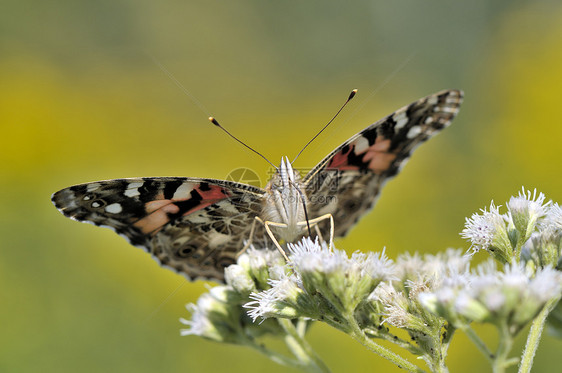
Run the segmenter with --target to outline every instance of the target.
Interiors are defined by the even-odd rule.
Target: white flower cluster
[[[490,260],[477,267],[475,271],[446,279],[441,286],[431,291],[420,294],[420,301],[426,308],[450,321],[456,328],[465,329],[471,321],[488,322],[499,326],[506,325],[514,335],[531,320],[532,320],[547,302],[558,297],[562,291],[562,273],[551,268],[539,269],[535,274],[518,264],[505,265],[502,271],[497,270],[495,262]]]
[[[482,249],[486,250],[492,247],[495,242],[498,238],[498,232],[502,232],[506,225],[505,217],[499,213],[499,207],[496,207],[492,201],[488,212],[485,208],[481,210],[482,214],[473,214],[471,218],[466,218],[466,227],[461,234],[463,238],[471,240],[473,250],[476,252]]]
[[[444,283],[459,282],[468,271],[470,257],[462,254],[460,250],[449,249],[445,252],[435,255],[428,254],[423,256],[406,254],[399,256],[395,267],[397,280],[376,288],[369,298],[383,306],[385,322],[394,326],[408,329],[413,332],[417,331],[426,334],[430,333],[427,326],[437,323],[433,316],[425,311],[419,302],[420,294],[436,289]],[[438,329],[443,325],[438,324]]]
[[[280,334],[280,327],[274,322],[257,325],[250,319],[242,305],[247,302],[251,292],[261,290],[271,276],[271,268],[278,268],[284,264],[284,259],[277,250],[258,250],[252,247],[238,259],[238,263],[230,266],[225,271],[226,286],[217,286],[201,296],[196,304],[189,304],[185,306],[192,315],[191,320],[180,319],[181,323],[189,327],[180,330],[181,335],[195,335],[219,342],[252,345],[254,337],[265,334]]]
[[[306,317],[314,319],[340,318],[353,312],[382,281],[386,281],[392,278],[393,270],[392,262],[383,254],[371,253],[367,254],[359,253],[353,253],[350,259],[344,251],[337,250],[331,251],[327,246],[309,238],[305,238],[297,244],[289,244],[289,260],[287,273],[278,279],[273,279],[269,282],[271,289],[250,295],[253,301],[246,304],[252,319],[272,317]]]
[[[560,238],[562,234],[562,210],[558,205],[546,200],[545,194],[534,192],[522,190],[517,197],[512,197],[507,204],[507,212],[502,215],[492,201],[489,211],[481,210],[481,214],[475,214],[470,218],[466,219],[465,229],[461,233],[462,237],[470,241],[473,251],[486,250],[491,253],[494,258],[503,263],[519,262],[524,245],[529,250],[541,251],[546,245],[556,245],[560,250]],[[543,267],[547,265],[555,266],[554,257],[559,258],[559,253],[548,257],[535,253],[529,252],[525,255],[534,255],[537,267]]]
[[[423,359],[432,371],[446,371],[445,359],[450,342],[456,329],[462,329],[494,364],[495,370],[499,371],[514,362],[508,358],[512,338],[541,313],[547,315],[562,295],[562,272],[558,271],[562,247],[562,207],[546,200],[544,194],[524,190],[507,202],[507,211],[503,213],[494,204],[468,219],[461,235],[470,241],[472,252],[468,254],[453,249],[434,255],[402,254],[393,262],[383,253],[354,253],[349,255],[344,251],[330,248],[318,239],[304,238],[299,243],[287,245],[288,263],[278,251],[251,248],[239,257],[237,264],[228,267],[225,272],[226,285],[214,288],[188,307],[192,314],[191,320],[181,320],[188,328],[182,330],[182,335],[196,335],[217,341],[252,346],[276,361],[286,361],[255,340],[265,334],[284,338],[289,348],[298,359],[312,352],[303,339],[309,323],[315,320],[324,322],[346,333],[364,345],[408,371],[416,371],[417,367],[373,341],[381,339],[399,346]],[[492,323],[507,343],[500,343],[497,351],[491,352],[471,329],[471,322]],[[475,252],[487,251],[500,265],[490,260],[471,270],[470,264]],[[408,333],[410,339],[402,339],[396,328]],[[323,366],[321,362],[310,357],[316,370]],[[524,359],[532,360],[532,352]],[[293,351],[297,344],[302,350]]]

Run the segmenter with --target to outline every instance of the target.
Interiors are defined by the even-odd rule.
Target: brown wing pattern
[[[153,255],[158,262],[179,272],[191,279],[202,278],[224,281],[224,267],[235,262],[235,255],[242,249],[244,240],[249,238],[249,232],[254,219],[261,211],[261,202],[265,192],[261,189],[243,184],[219,180],[192,178],[135,178],[101,181],[73,186],[57,192],[52,196],[53,203],[65,215],[75,220],[109,228],[123,236],[132,244],[143,248]],[[263,232],[257,231],[255,237],[263,237]]]
[[[457,114],[463,97],[462,91],[454,90],[447,90],[428,96],[402,108],[373,124],[351,138],[322,160],[304,179],[309,200],[308,211],[311,218],[329,213],[333,215],[335,223],[335,237],[344,236],[360,217],[372,208],[385,182],[397,174],[404,165],[416,147],[448,126]],[[323,235],[329,233],[327,224],[321,227]]]

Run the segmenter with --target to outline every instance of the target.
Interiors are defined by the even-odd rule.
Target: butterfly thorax
[[[267,193],[264,203],[263,210],[263,220],[276,223],[281,223],[286,225],[286,227],[272,227],[272,230],[281,238],[288,242],[293,242],[301,236],[304,232],[304,225],[298,225],[297,223],[305,221],[305,215],[304,204],[308,203],[299,172],[294,171],[289,161],[286,157],[281,160],[279,169],[265,188]]]

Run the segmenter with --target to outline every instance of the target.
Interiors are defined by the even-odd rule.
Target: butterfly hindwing
[[[224,267],[234,263],[236,254],[243,245],[243,240],[248,238],[251,225],[256,217],[261,211],[261,200],[265,192],[261,189],[240,183],[209,179],[171,177],[169,178],[139,178],[110,180],[76,185],[57,192],[52,197],[53,203],[66,216],[76,220],[110,228],[128,239],[131,244],[142,247],[151,253],[162,265],[170,267],[192,279],[200,277],[222,281],[224,276]]]
[[[304,181],[309,201],[308,212],[310,216],[319,216],[330,213],[334,217],[335,237],[344,236],[363,214],[372,208],[385,182],[398,173],[416,147],[449,125],[458,112],[463,96],[462,91],[448,90],[425,97],[397,111],[373,124],[351,138],[327,156],[311,171],[305,176]],[[328,234],[327,227],[323,227],[322,232]]]
[[[457,113],[462,100],[462,91],[448,90],[425,97],[401,109],[373,124],[351,138],[326,157],[300,181],[290,183],[277,172],[265,190],[241,183],[210,179],[174,177],[119,179],[80,184],[56,192],[52,198],[54,205],[65,215],[75,220],[111,228],[134,245],[146,249],[164,266],[172,268],[191,279],[202,278],[224,281],[224,268],[235,262],[236,256],[244,247],[244,241],[249,240],[259,248],[271,247],[271,241],[262,224],[256,224],[256,217],[274,223],[287,223],[287,230],[295,222],[301,198],[277,200],[277,196],[291,195],[291,188],[302,190],[300,196],[306,195],[308,218],[313,219],[330,214],[334,217],[334,237],[343,236],[374,204],[385,182],[398,173],[416,147],[449,125]],[[319,227],[323,237],[329,237],[330,227],[322,222]]]

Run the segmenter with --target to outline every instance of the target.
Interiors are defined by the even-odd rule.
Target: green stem
[[[350,329],[347,333],[353,338],[366,347],[380,356],[390,361],[399,367],[404,369],[409,372],[425,373],[425,371],[393,352],[374,342],[369,338],[365,334],[361,329],[352,315],[348,315],[345,320],[347,320]]]
[[[498,347],[492,363],[493,373],[503,373],[508,365],[512,363],[507,357],[511,349],[513,342],[513,337],[509,330],[507,323],[503,323],[503,324],[499,326],[499,334],[500,332]]]
[[[519,362],[520,361],[518,357],[512,357],[514,358],[507,359],[505,362],[505,367],[507,368],[513,365],[517,365]]]
[[[556,298],[548,302],[545,306],[533,321],[529,333],[524,351],[521,358],[521,362],[519,368],[519,373],[526,373],[530,372],[535,354],[538,346],[544,325],[548,315],[556,305],[560,298]]]
[[[333,319],[329,317],[325,317],[321,319],[318,320],[325,323],[334,328],[336,328],[335,329],[347,334],[349,333],[349,328],[341,324],[341,322],[333,320]]]
[[[368,328],[364,329],[364,331],[368,337],[373,338],[378,338],[392,343],[406,350],[415,355],[421,355],[425,352],[423,350],[409,342],[391,333],[387,332],[381,332]]]
[[[491,362],[493,362],[494,356],[494,354],[490,351],[486,345],[478,336],[470,326],[467,326],[467,327],[460,329],[464,331],[467,336],[484,356]]]
[[[452,324],[448,324],[445,328],[445,333],[446,333],[441,343],[442,347],[442,356],[443,360],[446,358],[448,351],[449,346],[452,339],[455,333],[456,329]]]
[[[298,361],[294,360],[274,351],[270,350],[263,345],[250,342],[249,341],[246,345],[256,350],[264,355],[274,362],[281,365],[297,368],[302,368],[302,364]]]
[[[296,329],[298,334],[302,339],[305,336],[308,325],[308,321],[302,318],[299,318],[297,322]]]
[[[322,373],[331,371],[329,369],[313,350],[307,342],[301,336],[294,325],[291,320],[287,319],[279,318],[278,321],[280,325],[284,330],[286,334],[286,343],[292,352],[298,359],[302,363],[301,367],[305,367],[308,371]]]
[[[445,363],[445,358],[447,353],[447,349],[443,350],[444,347],[441,341],[441,327],[432,333],[433,345],[435,348],[431,350],[431,355],[427,354],[429,355],[432,361],[431,366],[433,371],[438,372],[445,373],[449,371]]]

